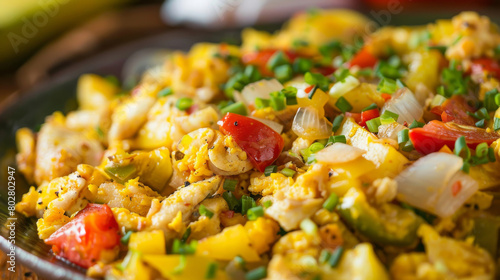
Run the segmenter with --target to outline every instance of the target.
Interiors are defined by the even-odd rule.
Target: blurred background
[[[148,0],[143,1],[131,0],[0,0],[0,71],[0,104],[17,93],[32,89],[54,78],[89,58],[124,44],[175,30],[179,34],[208,29],[218,32],[233,31],[245,26],[255,25],[270,29],[277,28],[285,20],[296,12],[316,8],[347,8],[360,11],[379,25],[413,25],[424,24],[439,18],[448,18],[464,10],[474,10],[489,17],[498,24],[500,19],[500,1],[494,0],[348,0],[173,0],[162,1]],[[239,38],[228,38],[238,43]]]

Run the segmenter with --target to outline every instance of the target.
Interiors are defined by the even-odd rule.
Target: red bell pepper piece
[[[284,141],[281,135],[268,126],[254,119],[236,114],[232,113],[227,113],[225,117],[218,122],[220,130],[224,134],[232,136],[235,141],[239,146],[243,150],[247,153],[249,159],[255,168],[262,172],[278,158],[284,146]]]
[[[72,220],[60,228],[45,240],[45,244],[52,245],[53,252],[58,256],[66,259],[82,267],[87,268],[97,263],[103,251],[113,249],[120,244],[119,226],[114,217],[113,213],[108,205],[92,204],[88,204],[84,209],[79,212]]]
[[[464,136],[468,147],[474,150],[478,144],[485,142],[489,145],[500,137],[496,132],[488,132],[484,129],[471,126],[458,125],[452,122],[448,123],[442,123],[444,122],[434,120],[425,125],[424,127],[411,129],[409,133],[409,137],[413,144],[416,150],[423,154],[427,154],[439,151],[442,147],[446,145],[452,150],[454,149],[455,142],[460,136]]]

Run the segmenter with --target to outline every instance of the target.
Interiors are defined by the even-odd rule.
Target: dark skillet
[[[8,173],[8,166],[15,168],[16,200],[18,202],[30,187],[17,169],[15,162],[15,131],[22,127],[28,127],[35,130],[43,123],[45,117],[56,111],[66,112],[76,109],[76,86],[78,77],[84,73],[94,73],[104,75],[115,75],[119,77],[125,61],[130,55],[139,50],[149,48],[165,48],[179,50],[187,50],[196,42],[217,42],[226,41],[237,42],[241,39],[238,30],[218,32],[183,30],[173,30],[157,36],[141,40],[103,53],[66,70],[55,78],[48,82],[28,92],[16,95],[0,108],[0,186],[0,249],[7,253],[11,244],[7,240],[9,232],[6,226],[9,218],[7,199]],[[29,268],[35,273],[47,279],[69,279],[73,280],[88,279],[85,275],[85,270],[56,259],[50,251],[50,247],[44,244],[37,236],[36,219],[32,218],[28,219],[16,212],[13,218],[17,218],[15,232],[16,256],[16,266],[23,265]]]

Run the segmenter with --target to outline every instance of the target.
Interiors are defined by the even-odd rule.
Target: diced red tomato
[[[311,72],[315,73],[319,73],[325,76],[328,76],[334,73],[336,69],[334,67],[328,66],[322,66],[320,67],[316,67],[312,69],[311,68]]]
[[[385,93],[381,93],[381,96],[386,102],[392,98],[392,95],[390,94]]]
[[[314,87],[314,85],[312,85],[308,86],[307,88],[305,88],[304,92],[308,94],[310,93],[310,92]]]
[[[284,141],[281,135],[268,126],[254,119],[236,114],[232,113],[227,113],[225,117],[220,121],[218,123],[221,132],[228,135],[232,136],[235,141],[247,154],[249,159],[255,168],[262,172],[278,158],[284,146]]]
[[[480,58],[472,61],[471,68],[471,70],[473,74],[482,74],[484,70],[488,72],[497,78],[500,78],[500,67],[499,63],[495,60],[491,58]]]
[[[460,136],[464,136],[468,147],[474,150],[478,144],[485,142],[489,145],[490,144],[500,137],[496,132],[488,132],[484,129],[479,128],[472,126],[459,125],[452,122],[446,123],[434,120],[430,122],[421,128],[410,129],[409,136],[416,150],[423,154],[427,154],[439,151],[445,145],[452,150],[454,149],[455,142]]]
[[[456,181],[452,186],[451,190],[452,192],[453,197],[454,197],[461,191],[462,187],[461,183],[460,181]]]
[[[242,56],[242,62],[246,65],[255,65],[259,67],[260,72],[264,75],[268,76],[272,76],[273,74],[267,67],[267,63],[270,58],[279,50],[275,49],[265,49],[267,50],[262,50],[258,52],[252,53],[247,53]],[[293,62],[298,56],[296,53],[289,51],[285,50],[283,51],[290,61]]]
[[[435,114],[440,115],[443,122],[450,122],[452,121],[458,124],[468,125],[473,126],[475,123],[475,119],[471,116],[466,113],[475,111],[471,106],[468,105],[464,97],[458,95],[454,95],[454,96],[445,101],[441,106],[437,106],[431,109],[431,112]]]
[[[368,110],[361,113],[361,120],[359,123],[359,125],[364,126],[366,126],[366,122],[372,119],[376,118],[380,116],[379,110],[377,109],[370,109],[372,110]]]
[[[115,249],[120,243],[119,227],[109,206],[97,204],[88,204],[84,209],[79,212],[71,221],[60,228],[44,241],[47,245],[52,245],[52,249],[55,254],[68,260],[82,267],[87,268],[97,263],[100,259],[102,251]]]
[[[351,60],[348,64],[348,67],[358,66],[361,68],[371,68],[375,66],[378,61],[377,57],[376,57],[369,51],[367,47],[363,47]]]
[[[346,112],[345,115],[346,118],[353,118],[358,124],[362,121],[361,117],[361,113],[356,113]]]

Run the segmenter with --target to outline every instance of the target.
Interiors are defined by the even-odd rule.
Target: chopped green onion
[[[456,140],[455,145],[454,154],[463,158],[465,159],[463,160],[468,160],[470,157],[470,151],[468,147],[467,146],[466,141],[464,136],[461,136]],[[464,154],[462,156],[462,152],[463,150]]]
[[[276,111],[280,111],[285,109],[286,107],[286,98],[284,94],[280,92],[276,91],[278,92],[274,92],[270,93],[271,98],[270,102],[270,106]]]
[[[205,276],[205,279],[214,279],[216,276],[218,268],[218,264],[214,262],[211,262],[208,266]]]
[[[482,107],[474,113],[467,112],[467,114],[474,117],[475,118],[480,120],[483,119],[489,120],[490,118],[489,114],[486,108]]]
[[[323,208],[331,212],[334,210],[337,205],[339,201],[339,196],[338,198],[337,194],[332,192],[328,198],[323,204]]]
[[[234,195],[232,192],[228,191],[223,193],[223,197],[227,203],[230,210],[235,211],[238,207],[240,204],[238,200]]]
[[[496,160],[495,152],[493,148],[489,147],[488,150],[488,158],[490,162],[495,162]]]
[[[257,109],[262,109],[268,107],[270,107],[270,100],[268,99],[256,98],[255,101],[255,105]]]
[[[120,240],[122,244],[127,245],[129,242],[131,236],[133,232],[134,231],[127,231],[125,235],[123,237],[122,236]]]
[[[295,87],[289,86],[280,91],[280,95],[285,96],[286,100],[286,105],[296,105],[298,104],[296,94],[297,96],[297,90]]]
[[[250,82],[255,82],[261,80],[262,77],[256,65],[249,65],[245,67],[244,74],[248,78]]]
[[[235,263],[239,266],[240,269],[245,269],[246,262],[245,261],[242,257],[238,255],[234,259]]]
[[[327,145],[339,142],[339,143],[343,143],[346,144],[346,139],[345,135],[339,135],[335,136],[330,136],[328,140]]]
[[[246,215],[248,210],[256,206],[256,204],[253,198],[249,196],[245,195],[244,194],[241,198],[242,212],[240,212],[244,215]]]
[[[335,81],[337,82],[341,82],[344,81],[346,77],[350,75],[350,73],[349,69],[342,67],[338,69],[334,72]]]
[[[398,144],[407,143],[405,142],[409,141],[409,131],[408,129],[404,129],[404,130],[399,131],[397,135],[398,137]]]
[[[267,63],[267,68],[271,70],[274,70],[276,67],[288,64],[290,63],[288,58],[284,52],[282,51],[277,51],[271,56]]]
[[[183,254],[181,255],[188,254],[193,254],[196,252],[197,242],[196,240],[192,240],[189,244],[186,244],[182,242],[178,239],[174,239],[174,241],[172,247],[172,253],[175,254]]]
[[[495,102],[497,106],[500,106],[500,94],[497,94],[495,97]]]
[[[184,98],[179,98],[176,103],[176,107],[180,110],[185,110],[189,109],[192,105],[193,104],[193,100],[192,99],[187,97],[182,97]]]
[[[382,115],[381,117],[380,115],[380,119],[381,125],[383,125],[390,124],[396,122],[396,120],[388,115]]]
[[[261,266],[246,273],[245,278],[245,280],[259,280],[264,278],[267,277],[267,270],[265,266]]]
[[[488,154],[488,148],[489,148],[487,143],[480,143],[476,148],[476,156],[480,158],[486,157]]]
[[[325,263],[330,259],[331,255],[331,253],[327,250],[323,249],[325,250],[322,250],[320,254],[319,261],[321,264]]]
[[[344,117],[343,115],[340,115],[336,116],[332,124],[332,132],[334,132],[335,133],[340,127],[343,121]]]
[[[342,96],[336,101],[335,105],[341,112],[345,113],[351,111],[353,108],[351,104]]]
[[[281,65],[276,67],[274,70],[274,74],[276,78],[277,79],[282,83],[283,83],[289,80],[293,77],[293,70],[291,65],[285,64],[286,65]]]
[[[330,82],[326,77],[319,73],[314,73],[308,72],[304,74],[304,81],[310,85],[316,86],[322,90],[326,92],[327,92],[329,88]]]
[[[338,246],[335,250],[331,255],[331,256],[329,260],[329,265],[333,268],[335,268],[338,264],[342,256],[344,249],[342,246]]]
[[[180,240],[182,243],[186,243],[188,239],[191,234],[191,227],[188,227],[182,236]]]
[[[383,114],[381,115],[383,116],[387,116],[392,118],[397,121],[399,117],[399,115],[395,113],[388,110],[385,110]]]
[[[179,265],[176,266],[172,272],[172,274],[177,275],[182,274],[186,266],[187,260],[186,256],[184,255],[180,255],[179,262],[180,260]]]
[[[419,122],[415,120],[410,124],[409,129],[418,128],[420,128],[424,126],[426,124],[424,123]]]
[[[401,148],[401,150],[407,152],[411,152],[414,148],[414,147],[411,141],[407,141]]]
[[[248,220],[252,221],[256,220],[260,217],[264,216],[264,209],[262,206],[258,206],[256,207],[255,207],[248,209],[247,214]]]
[[[366,68],[362,69],[356,72],[356,75],[359,76],[368,76],[368,77],[373,75],[373,70],[370,68]]]
[[[264,202],[263,205],[265,208],[268,208],[272,206],[272,201],[270,200],[268,200]]]
[[[308,218],[305,219],[300,222],[300,227],[306,234],[310,235],[313,235],[317,233],[317,226],[313,221]]]
[[[245,116],[247,115],[247,110],[245,105],[241,102],[236,102],[221,109],[221,113],[224,115],[228,113],[233,113]]]
[[[173,91],[171,87],[167,87],[163,89],[158,92],[157,96],[159,97],[163,97],[168,96],[173,94]]]
[[[376,109],[379,107],[374,103],[372,103],[372,104],[368,106],[363,109],[362,108],[362,112],[368,111],[369,110]]]
[[[382,78],[377,87],[377,90],[383,93],[392,94],[397,90],[397,88],[396,81],[388,78]]]
[[[332,56],[334,52],[338,52],[341,51],[342,47],[341,42],[337,40],[334,40],[319,47],[319,51],[322,56],[326,57],[330,57]]]
[[[276,173],[277,171],[277,166],[275,165],[271,165],[266,167],[264,172],[265,176],[270,176],[272,172],[273,173]]]
[[[446,52],[447,48],[446,46],[427,46],[427,50],[436,50],[442,53],[443,55]]]
[[[224,190],[233,191],[235,190],[237,183],[238,185],[238,180],[234,179],[229,179],[227,178],[224,180],[223,187]]]
[[[316,142],[314,143],[309,146],[309,150],[311,153],[315,153],[323,149],[324,147],[324,145],[323,144],[319,142]]]
[[[494,121],[493,129],[496,131],[500,130],[500,118],[496,118],[495,116]]]
[[[293,177],[295,174],[297,172],[289,168],[285,168],[283,169],[279,172],[288,177]]]
[[[369,120],[369,121],[366,122],[366,124],[370,132],[375,133],[379,132],[378,131],[378,128],[381,124],[380,117]]]
[[[293,63],[293,70],[295,73],[304,74],[309,71],[310,71],[313,66],[313,62],[309,59],[303,58],[298,57]]]
[[[484,106],[488,112],[496,111],[495,110],[499,107],[496,103],[495,101],[496,97],[499,93],[499,91],[495,88],[485,93],[484,104]]]
[[[207,208],[203,205],[200,205],[199,209],[199,213],[204,216],[208,217],[209,219],[213,217],[214,213]]]
[[[475,124],[476,127],[484,128],[485,124],[485,119],[482,119],[477,122]]]
[[[292,47],[295,48],[306,47],[310,44],[308,42],[303,40],[297,39],[295,39],[292,43]]]

